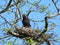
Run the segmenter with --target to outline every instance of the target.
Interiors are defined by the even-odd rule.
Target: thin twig
[[[48,18],[50,17],[46,16],[45,19],[45,25],[44,29],[35,39],[39,38],[41,35],[42,37],[42,33],[43,35],[48,29]]]
[[[8,22],[6,18],[5,19],[1,14],[0,16],[1,18],[5,20],[4,21],[10,25],[11,26],[13,25],[9,22]]]
[[[10,35],[6,35],[8,36],[5,36],[1,38],[0,39],[0,40],[5,38],[10,37]]]
[[[8,4],[5,9],[3,9],[0,13],[0,14],[3,13],[9,9],[11,7],[9,7],[12,1],[13,0],[10,0]]]
[[[45,42],[48,44],[46,45],[51,45],[49,40],[45,40]]]
[[[58,2],[54,2],[54,0],[52,0],[52,1],[56,8],[57,12],[59,12],[59,10],[56,4]]]

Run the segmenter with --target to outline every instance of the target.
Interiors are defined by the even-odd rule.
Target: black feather
[[[22,15],[23,19],[22,22],[24,27],[31,27],[29,18],[24,15]]]

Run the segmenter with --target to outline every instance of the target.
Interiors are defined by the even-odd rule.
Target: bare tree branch
[[[9,7],[12,1],[13,0],[10,0],[8,4],[5,9],[3,9],[0,13],[0,14],[3,13],[9,9],[11,7]]]
[[[42,37],[42,33],[43,34],[47,31],[48,27],[48,20],[49,16],[46,16],[45,19],[45,25],[44,29],[35,39],[39,38],[41,35]]]
[[[10,35],[6,35],[8,36],[0,37],[0,40],[5,38],[10,37]]]
[[[1,14],[0,16],[1,18],[5,20],[4,21],[10,25],[11,26],[13,25],[9,22],[8,22],[6,18],[5,19]]]
[[[58,1],[54,2],[54,0],[52,0],[52,1],[56,8],[57,12],[59,12],[59,10],[56,4],[57,2]]]
[[[26,16],[28,17],[29,15],[32,11],[30,9]]]
[[[50,18],[55,17],[59,15],[60,15],[60,12],[53,14],[48,17]]]
[[[46,45],[51,45],[49,40],[45,40],[45,42],[48,44]]]

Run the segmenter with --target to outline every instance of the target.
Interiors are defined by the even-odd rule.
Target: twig
[[[5,20],[4,21],[10,25],[11,26],[13,25],[5,19],[7,18],[5,18],[1,15],[0,16],[1,18]]]
[[[35,39],[39,38],[41,35],[42,37],[42,33],[43,34],[47,31],[48,27],[48,20],[49,16],[46,16],[45,19],[45,25],[44,29]]]
[[[54,2],[54,0],[52,0],[52,1],[55,6],[57,10],[58,13],[59,11],[59,10],[56,4],[58,2]]]
[[[48,44],[46,45],[51,45],[49,40],[45,40],[45,42]]]
[[[58,12],[58,13],[50,15],[49,18],[55,17],[59,15],[60,15],[60,12]]]
[[[1,38],[0,39],[0,40],[11,36],[9,35],[6,36]]]
[[[38,21],[40,20],[36,20],[30,19],[31,21],[36,22],[43,22],[45,20]]]
[[[26,16],[28,17],[29,15],[32,11],[30,9]]]
[[[0,13],[0,14],[3,13],[9,9],[11,7],[9,7],[12,1],[13,0],[10,0],[8,4],[5,9],[3,9]]]

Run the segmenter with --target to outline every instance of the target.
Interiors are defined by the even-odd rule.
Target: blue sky
[[[48,4],[51,4],[48,9],[51,14],[53,14],[57,12],[55,6],[53,4],[51,0],[43,0],[41,1],[40,5],[45,5],[45,6],[48,6]],[[45,13],[39,13],[39,12],[31,12],[29,16],[29,18],[34,20],[43,20],[45,16]],[[60,37],[60,25],[59,25],[60,24],[60,20],[58,20],[58,18],[60,18],[60,16],[58,16],[56,17],[57,19],[54,19],[52,18],[52,19],[49,19],[49,21],[54,22],[56,25],[58,25],[58,26],[55,27],[54,30],[53,30],[55,34],[57,34],[57,36],[59,36]],[[6,19],[8,19],[8,21],[11,21],[14,20],[14,13],[11,13],[9,12],[7,13],[6,11],[5,13],[2,14]],[[43,29],[44,28],[44,22],[36,22],[36,26],[34,25],[34,23],[31,21],[32,28],[36,28],[36,27],[39,27],[40,29]],[[30,4],[27,4],[25,6],[23,6],[23,8],[21,10],[23,13],[26,13],[26,10],[28,10],[31,5]],[[0,7],[1,5],[7,4],[4,2],[4,0],[0,0]],[[57,4],[60,9],[60,5],[59,4],[60,4],[60,1],[58,0],[58,3]],[[33,3],[34,2],[34,0],[29,0],[29,2]],[[21,21],[19,22],[20,26],[22,26],[22,22]],[[0,22],[3,22],[4,20],[0,19]],[[59,42],[56,45],[59,45]],[[39,0],[35,0],[35,1],[39,1]],[[0,8],[0,12],[2,9]],[[3,6],[3,8],[6,8]],[[12,8],[14,8],[13,6]],[[9,1],[9,0],[6,1]],[[8,14],[8,13],[10,13]],[[49,23],[50,24],[50,22]],[[1,44],[0,44],[1,45]]]

